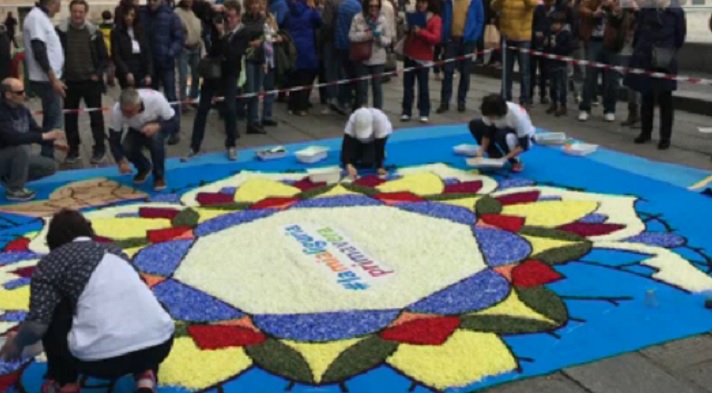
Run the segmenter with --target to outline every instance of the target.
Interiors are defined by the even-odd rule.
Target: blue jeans
[[[558,104],[564,107],[567,105],[568,81],[568,69],[566,64],[558,64],[554,65],[549,65],[548,70],[549,78],[550,98],[553,104]]]
[[[422,68],[403,73],[403,85],[404,89],[402,105],[402,115],[412,116],[412,107],[414,99],[414,85],[417,78],[418,88],[418,107],[420,116],[425,117],[429,116],[430,110],[429,83],[429,67]],[[404,67],[408,68],[420,65],[411,59],[406,57],[404,61]]]
[[[273,93],[271,94],[267,94],[263,97],[262,120],[273,120],[273,104],[277,93]],[[275,68],[270,68],[264,75],[263,83],[264,91],[269,91],[275,89]]]
[[[163,88],[163,91],[166,98],[169,102],[174,103],[178,101],[176,93],[176,82],[175,67],[171,66],[165,67],[154,65],[154,74],[152,77],[152,88],[157,91],[162,84]],[[172,105],[172,106],[180,120],[180,107],[177,103]],[[181,128],[179,127],[173,131],[177,134]]]
[[[165,140],[166,136],[177,133],[177,127],[173,126],[178,122],[176,118],[171,124],[173,125],[167,129],[163,129],[152,136],[148,137],[138,130],[130,128],[126,134],[122,145],[123,151],[126,157],[136,168],[139,173],[144,173],[152,169],[154,180],[159,179],[163,179],[165,175]],[[151,160],[148,160],[142,151],[145,148],[149,149]]]
[[[604,114],[610,113],[615,114],[617,95],[617,91],[619,87],[619,75],[617,71],[613,70],[603,70],[603,90],[602,94]],[[618,65],[619,59],[619,55],[605,48],[602,41],[592,41],[588,42],[587,53],[587,60],[591,62],[598,62],[614,66]],[[580,111],[590,112],[592,98],[595,96],[598,85],[598,79],[600,70],[598,68],[588,67],[586,73],[582,101],[579,107]]]
[[[62,100],[60,96],[55,93],[50,82],[42,82],[30,81],[30,89],[40,98],[43,114],[42,129],[44,133],[55,129],[61,129],[63,125]],[[52,144],[42,144],[41,153],[42,157],[54,158],[54,148]]]
[[[199,77],[198,66],[200,58],[200,46],[196,49],[192,49],[184,48],[179,55],[179,88],[180,100],[184,101],[188,98],[195,100],[198,96],[199,88]],[[186,95],[187,88],[188,68],[190,68],[191,82],[190,93]]]
[[[246,64],[246,79],[244,91],[244,94],[256,93],[262,91],[264,76],[263,65],[247,61]],[[259,110],[259,97],[255,96],[246,99],[248,112],[247,113],[247,121],[248,125],[260,125]]]
[[[472,58],[469,57],[464,60],[445,63],[443,67],[444,78],[443,78],[441,94],[441,104],[449,104],[452,96],[453,75],[456,68],[460,71],[460,79],[458,88],[457,101],[458,105],[465,105],[467,96],[470,86],[470,80],[472,69]],[[459,57],[472,54],[477,43],[468,43],[461,40],[451,40],[444,44],[444,51],[443,60]]]
[[[344,77],[343,68],[340,61],[337,57],[337,53],[332,43],[325,43],[323,49],[323,57],[325,72],[325,78],[327,83],[332,83]],[[327,95],[327,99],[332,102],[339,97],[340,86],[335,84],[326,86]]]
[[[530,95],[531,89],[531,75],[530,54],[512,49],[507,49],[504,55],[504,60],[506,64],[505,71],[505,77],[503,81],[502,94],[507,101],[512,101],[512,92],[514,69],[514,61],[517,60],[519,66],[520,76],[520,98],[519,102],[522,104],[532,104],[532,99]],[[508,39],[506,43],[508,48],[522,48],[531,49],[531,41],[509,41]]]
[[[383,105],[383,98],[382,79],[379,77],[375,77],[370,80],[373,94],[373,108],[382,109]],[[369,75],[379,75],[383,73],[385,69],[385,65],[366,65],[362,63],[358,63],[356,66],[357,77],[361,77]],[[356,109],[364,105],[368,105],[368,88],[369,80],[357,81],[357,102],[354,109]]]

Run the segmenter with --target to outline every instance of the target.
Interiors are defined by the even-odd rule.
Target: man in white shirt
[[[135,167],[138,172],[133,179],[134,184],[141,184],[145,182],[152,171],[154,179],[154,190],[159,191],[166,189],[165,172],[165,140],[167,136],[173,135],[178,131],[179,123],[178,116],[165,97],[159,92],[149,89],[137,89],[129,88],[122,91],[118,102],[114,105],[109,126],[109,138],[112,155],[118,164],[121,173],[125,174],[130,172],[128,165],[124,159],[124,155]],[[145,156],[142,151],[144,147],[148,149],[151,157],[150,162]],[[122,144],[121,140],[125,126],[128,130]]]
[[[519,155],[529,149],[531,139],[535,133],[535,129],[527,112],[522,106],[512,102],[507,102],[501,95],[492,94],[485,97],[480,108],[483,118],[472,120],[469,124],[469,130],[480,146],[477,153],[477,157],[482,157],[486,151],[490,158],[500,158],[504,161],[508,161],[512,166],[512,172],[521,172],[524,167]]]
[[[350,117],[345,128],[341,154],[341,161],[349,176],[353,181],[358,177],[358,169],[377,169],[377,174],[384,177],[387,173],[383,165],[385,158],[385,146],[388,138],[392,132],[392,124],[384,112],[375,108],[362,107],[354,112]]]
[[[61,4],[61,0],[40,0],[37,4],[28,14],[23,23],[23,37],[26,56],[25,59],[31,90],[39,96],[42,104],[43,118],[42,128],[44,133],[62,127],[62,100],[65,96],[66,85],[61,81],[64,64],[64,52],[59,38],[51,19],[59,11]],[[48,144],[42,146],[42,156],[54,158],[53,146]]]

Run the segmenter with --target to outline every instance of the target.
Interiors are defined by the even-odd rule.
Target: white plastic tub
[[[546,145],[563,145],[567,141],[567,137],[566,133],[560,132],[553,132],[549,133],[535,134],[534,138],[537,144]]]
[[[479,168],[502,168],[506,162],[501,159],[496,159],[486,158],[482,158],[470,158],[465,160],[468,166]]]
[[[295,153],[296,157],[300,162],[309,164],[318,162],[328,157],[328,147],[316,146],[310,146]]]
[[[313,169],[308,169],[307,172],[309,178],[311,182],[316,183],[320,183],[333,184],[338,183],[341,177],[341,168],[337,166],[326,167]]]
[[[260,150],[256,153],[257,157],[261,160],[272,160],[286,157],[287,151],[284,146],[277,146],[272,148]]]
[[[465,144],[461,144],[456,146],[455,147],[454,145],[453,150],[456,154],[464,156],[472,157],[476,156],[477,152],[479,148],[477,145]]]
[[[598,149],[598,145],[593,144],[581,143],[576,143],[567,145],[562,148],[565,153],[570,155],[579,156],[584,156],[593,153]]]

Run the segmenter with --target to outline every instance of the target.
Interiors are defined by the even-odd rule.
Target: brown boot
[[[567,107],[563,105],[562,105],[556,110],[555,115],[557,117],[566,116],[567,114]]]

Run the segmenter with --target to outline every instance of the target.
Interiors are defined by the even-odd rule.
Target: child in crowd
[[[558,117],[567,115],[567,97],[568,67],[565,60],[549,60],[548,70],[551,104],[546,113],[553,114]],[[562,56],[569,56],[573,53],[574,47],[573,37],[569,26],[566,22],[566,16],[564,12],[555,12],[551,20],[550,31],[549,35],[545,40],[545,52]]]
[[[476,157],[482,157],[485,151],[490,158],[499,158],[510,163],[512,171],[517,173],[522,171],[524,167],[519,155],[529,149],[531,139],[535,133],[535,129],[527,112],[521,105],[511,102],[507,102],[501,95],[492,94],[485,97],[480,108],[482,118],[472,120],[469,124],[469,130],[480,146]]]

